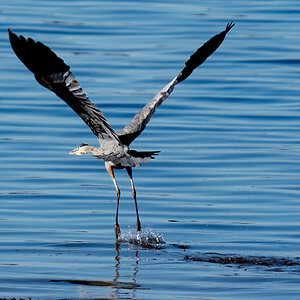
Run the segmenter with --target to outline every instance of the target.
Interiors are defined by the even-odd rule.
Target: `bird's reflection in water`
[[[81,295],[89,295],[90,293],[89,289],[84,286],[101,287],[107,287],[111,289],[106,298],[113,299],[120,299],[126,297],[126,299],[135,299],[135,294],[136,290],[141,289],[145,289],[138,284],[136,279],[139,269],[139,250],[135,250],[133,257],[135,261],[135,265],[129,269],[125,265],[126,269],[133,272],[129,275],[120,275],[121,267],[120,243],[116,242],[115,245],[116,254],[115,257],[115,266],[114,264],[115,272],[114,279],[110,281],[98,280],[51,280],[51,282],[59,282],[70,283],[78,286],[78,293]],[[130,280],[122,280],[123,277],[130,278]]]
[[[78,293],[85,296],[92,292],[86,286],[99,287],[108,287],[110,290],[107,297],[114,299],[120,299],[126,297],[126,299],[135,299],[136,290],[147,289],[139,284],[136,278],[139,271],[139,263],[140,259],[139,255],[139,251],[150,249],[163,249],[165,244],[164,236],[159,233],[155,233],[152,229],[148,227],[141,233],[132,233],[130,230],[127,234],[122,234],[119,240],[115,244],[114,268],[115,270],[114,278],[108,281],[102,280],[70,280],[66,279],[62,280],[51,280],[51,282],[59,282],[70,283],[78,286]],[[130,246],[130,255],[129,259],[133,259],[135,261],[134,265],[129,265],[124,260],[126,257],[121,255],[121,244],[127,247],[126,252]],[[123,272],[130,271],[131,274],[121,275],[122,257],[123,261]],[[126,281],[121,279],[126,278]]]
[[[133,273],[129,276],[130,280],[129,282],[126,282],[126,286],[124,286],[124,282],[119,280],[121,276],[120,275],[121,262],[120,251],[120,243],[116,241],[115,246],[116,251],[115,262],[115,277],[113,281],[116,284],[112,287],[112,291],[109,295],[109,299],[111,297],[114,299],[118,299],[123,296],[124,296],[124,290],[125,288],[126,297],[129,299],[135,299],[135,293],[137,289],[142,289],[142,287],[137,283],[136,276],[138,274],[139,268],[139,250],[135,250],[135,266],[131,269]]]
[[[115,244],[116,255],[115,258],[115,277],[113,281],[114,285],[112,287],[113,292],[109,294],[112,297],[118,299],[124,295],[124,289],[126,289],[125,293],[128,299],[134,299],[136,290],[141,289],[145,289],[138,284],[136,277],[139,271],[139,251],[146,249],[163,249],[165,242],[164,237],[159,233],[155,233],[152,229],[148,227],[144,232],[133,234],[130,230],[127,234],[122,234]],[[120,281],[120,278],[125,277],[120,275],[121,262],[120,247],[121,244],[126,244],[134,248],[135,258],[135,265],[131,268],[132,274],[127,278],[130,278],[130,282]]]

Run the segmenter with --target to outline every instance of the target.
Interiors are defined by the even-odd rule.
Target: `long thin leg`
[[[121,234],[120,228],[118,222],[119,203],[120,195],[120,190],[118,186],[114,175],[114,171],[111,165],[107,164],[105,164],[107,171],[113,181],[116,191],[117,195],[117,199],[116,216],[114,228],[115,230],[116,239],[118,239],[118,238]]]
[[[136,192],[132,176],[132,169],[133,168],[130,167],[126,168],[128,175],[129,175],[132,187],[132,191],[134,199],[136,212],[137,220],[136,228],[138,232],[141,232],[141,222],[140,224],[138,209],[136,197]]]

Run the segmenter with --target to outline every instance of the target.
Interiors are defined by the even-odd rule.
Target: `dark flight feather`
[[[91,102],[83,91],[79,83],[75,80],[75,76],[69,71],[71,68],[48,47],[40,42],[36,42],[30,38],[26,39],[22,36],[18,36],[10,30],[8,30],[12,48],[17,56],[34,75],[37,81],[43,86],[52,91],[69,105],[83,120],[91,129],[92,131],[99,139],[112,139],[119,143],[121,143],[117,135],[111,127],[101,111]]]
[[[145,128],[147,124],[150,120],[156,109],[166,100],[173,90],[176,84],[180,83],[190,75],[193,71],[196,68],[200,65],[220,46],[229,30],[235,25],[232,22],[228,23],[226,29],[212,38],[196,51],[185,64],[185,67],[177,77],[176,77],[167,85],[154,97],[141,109],[125,127],[117,132],[118,135],[122,143],[129,146],[131,142],[139,136]]]
[[[186,79],[193,71],[195,69],[203,63],[221,44],[223,41],[226,35],[229,31],[235,24],[233,22],[229,22],[231,23],[228,23],[226,29],[213,37],[199,48],[190,58],[185,64],[186,66],[177,78],[177,82],[179,83]]]

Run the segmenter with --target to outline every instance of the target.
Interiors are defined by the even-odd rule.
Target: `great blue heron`
[[[142,162],[145,162],[157,155],[159,151],[152,151],[142,152],[129,149],[131,142],[140,135],[150,120],[155,111],[170,94],[176,85],[184,80],[216,50],[220,46],[229,30],[235,25],[231,22],[227,24],[225,30],[213,37],[202,46],[190,57],[182,71],[139,111],[127,125],[116,133],[111,127],[101,111],[90,101],[73,75],[70,71],[70,67],[49,48],[40,42],[35,42],[32,38],[25,39],[22,35],[18,36],[8,29],[11,46],[17,56],[34,75],[37,81],[43,86],[52,91],[69,105],[83,120],[97,137],[100,144],[100,149],[83,143],[69,153],[79,155],[90,153],[97,157],[104,160],[106,169],[113,181],[117,195],[117,200],[115,226],[114,227],[117,240],[121,233],[118,221],[118,216],[120,193],[114,174],[114,169],[121,169],[125,168],[130,178],[135,205],[137,220],[136,228],[139,233],[141,230],[141,224],[139,218],[135,187],[132,176],[132,167],[140,166]]]

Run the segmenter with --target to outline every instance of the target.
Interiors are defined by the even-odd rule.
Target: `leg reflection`
[[[115,259],[115,275],[112,281],[113,283],[111,287],[112,291],[109,298],[118,299],[125,297],[131,299],[135,299],[136,290],[140,287],[137,281],[136,277],[138,273],[139,269],[139,250],[135,251],[135,262],[133,266],[132,265],[128,267],[128,264],[132,264],[132,260],[124,260],[122,269],[122,262],[120,244],[116,242],[115,245],[116,252]],[[128,277],[130,279],[128,282]],[[130,272],[130,274],[127,273]]]

